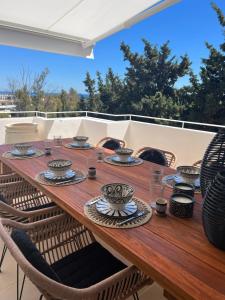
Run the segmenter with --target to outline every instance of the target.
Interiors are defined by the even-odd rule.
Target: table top
[[[73,168],[77,168],[85,172],[87,171],[87,159],[94,156],[96,149],[84,150],[76,150],[63,147],[54,147],[51,156],[45,156],[23,160],[13,160],[2,157],[2,153],[10,149],[11,145],[1,145],[0,150],[1,161],[49,196],[60,206],[95,233],[104,241],[142,270],[178,299],[213,300],[220,300],[225,299],[225,252],[217,249],[208,242],[204,234],[201,222],[201,199],[199,195],[195,205],[193,219],[180,219],[169,214],[164,218],[158,217],[154,214],[150,221],[146,225],[131,229],[113,229],[99,226],[90,221],[85,215],[83,209],[85,202],[100,194],[100,189],[103,184],[114,182],[122,182],[130,184],[134,187],[136,196],[150,203],[149,182],[151,168],[155,165],[146,161],[142,165],[131,167],[120,167],[102,163],[97,163],[97,180],[88,179],[78,184],[66,186],[52,186],[42,185],[33,179],[40,171],[47,170],[47,161],[58,158],[65,158],[73,161]],[[34,142],[36,148],[43,149],[43,142]],[[175,173],[171,168],[165,168],[165,174]],[[169,198],[172,190],[166,187],[166,194]]]

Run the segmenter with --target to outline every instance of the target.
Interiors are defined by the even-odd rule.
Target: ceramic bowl
[[[132,155],[133,151],[132,149],[128,148],[120,148],[116,150],[115,151],[115,152],[119,158],[120,160],[120,161],[124,162],[128,161],[129,157]]]
[[[196,167],[190,166],[181,166],[177,167],[177,172],[182,178],[184,182],[188,183],[193,185],[195,182],[195,180],[199,178],[200,174],[200,169]]]
[[[16,144],[15,143],[14,148],[17,150],[23,155],[27,154],[28,150],[31,149],[32,145],[33,144],[21,143],[20,144]]]
[[[83,147],[86,143],[88,139],[88,137],[84,136],[75,136],[77,137],[73,137],[73,141],[77,143],[77,145],[80,145],[78,146]]]
[[[128,201],[132,199],[134,192],[134,190],[132,186],[126,184],[120,183],[110,183],[112,184],[107,184],[103,186],[102,185],[101,191],[104,197],[110,204],[113,209],[121,210],[123,209],[125,204],[129,202]]]
[[[48,165],[48,169],[53,172],[56,176],[64,176],[67,171],[71,168],[72,162],[73,161],[62,159],[57,159],[55,160],[49,161],[47,165]]]

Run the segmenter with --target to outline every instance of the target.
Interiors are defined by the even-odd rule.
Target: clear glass
[[[47,139],[45,141],[44,139],[44,144],[45,154],[47,155],[51,155],[52,149],[52,141]]]
[[[162,182],[164,171],[163,167],[159,165],[159,166],[154,165],[154,167],[152,164],[152,167],[150,171],[150,180],[149,185],[150,197],[151,205],[154,209],[156,205],[156,200],[161,199],[163,199],[164,191],[165,186],[164,185]]]
[[[96,149],[96,154],[97,162],[99,163],[104,162],[104,151],[102,147],[100,147]]]
[[[58,147],[62,146],[62,137],[60,136],[54,136],[54,144],[57,148]]]

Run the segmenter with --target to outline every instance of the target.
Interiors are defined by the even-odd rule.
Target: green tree
[[[144,54],[139,54],[131,51],[130,47],[124,43],[121,44],[121,49],[124,56],[124,60],[128,62],[129,66],[126,68],[124,89],[123,94],[123,98],[121,104],[121,112],[131,112],[136,113],[138,108],[139,113],[144,113],[144,111],[150,111],[143,108],[142,112],[143,103],[146,103],[146,99],[148,99],[148,103],[152,99],[153,103],[148,107],[152,107],[151,113],[154,109],[155,101],[157,98],[162,104],[165,103],[165,97],[169,99],[170,107],[173,101],[175,106],[175,112],[178,104],[175,102],[177,97],[175,85],[178,80],[189,73],[190,69],[190,63],[189,58],[185,55],[180,57],[180,62],[175,56],[171,56],[171,50],[168,42],[165,43],[159,48],[150,44],[151,43],[143,38],[144,48]],[[159,117],[161,117],[163,112],[159,112]]]
[[[46,80],[49,73],[49,71],[46,67],[41,73],[36,75],[34,78],[32,86],[32,99],[33,105],[35,110],[43,110],[44,106],[44,102],[45,94],[44,89],[46,85]]]
[[[61,103],[62,107],[62,111],[66,111],[67,108],[68,96],[67,92],[63,89],[62,89],[60,94],[59,96]]]
[[[209,57],[202,59],[202,64],[199,76],[200,80],[196,75],[192,74],[191,79],[192,86],[193,90],[192,96],[193,102],[193,107],[190,113],[190,119],[196,121],[208,123],[224,124],[225,120],[225,40],[223,40],[218,49],[212,45],[206,42],[206,46],[209,51]],[[225,19],[224,15],[220,9],[215,4],[211,4],[216,13],[220,24],[222,28],[223,32],[223,36],[225,36]]]
[[[89,71],[88,73],[87,71],[85,80],[83,81],[85,85],[86,88],[85,89],[88,94],[88,110],[93,111],[101,111],[102,104],[100,100],[98,95],[96,93],[95,84],[95,80],[91,78]]]
[[[78,94],[75,89],[71,88],[70,89],[68,95],[68,97],[66,105],[66,110],[70,111],[74,111],[78,110],[78,107],[80,99]]]

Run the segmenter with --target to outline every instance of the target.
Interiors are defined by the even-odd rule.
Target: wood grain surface
[[[114,182],[122,182],[130,184],[135,188],[135,195],[150,203],[149,182],[151,169],[155,165],[148,162],[138,166],[126,168],[111,165],[104,163],[97,163],[97,180],[88,179],[81,183],[75,185],[54,187],[41,185],[34,180],[37,173],[47,169],[47,162],[52,159],[65,158],[73,161],[73,168],[77,168],[87,173],[87,159],[96,156],[96,149],[84,150],[75,150],[62,147],[53,147],[52,155],[24,160],[11,160],[1,157],[1,160],[15,171],[49,196],[59,205],[75,218],[81,222],[117,251],[150,276],[172,295],[178,299],[197,300],[225,300],[225,252],[219,250],[209,243],[204,234],[201,222],[201,196],[196,197],[193,219],[180,219],[170,215],[162,219],[154,214],[149,223],[137,228],[129,229],[112,229],[99,226],[93,223],[84,215],[83,206],[90,199],[100,194],[100,189],[103,184]],[[0,155],[12,147],[8,145],[1,145],[0,150]],[[44,149],[42,142],[34,142],[36,148]],[[171,168],[165,168],[165,174],[175,173]],[[171,194],[171,189],[167,188],[166,193],[167,199]],[[63,142],[68,143],[68,139]]]

